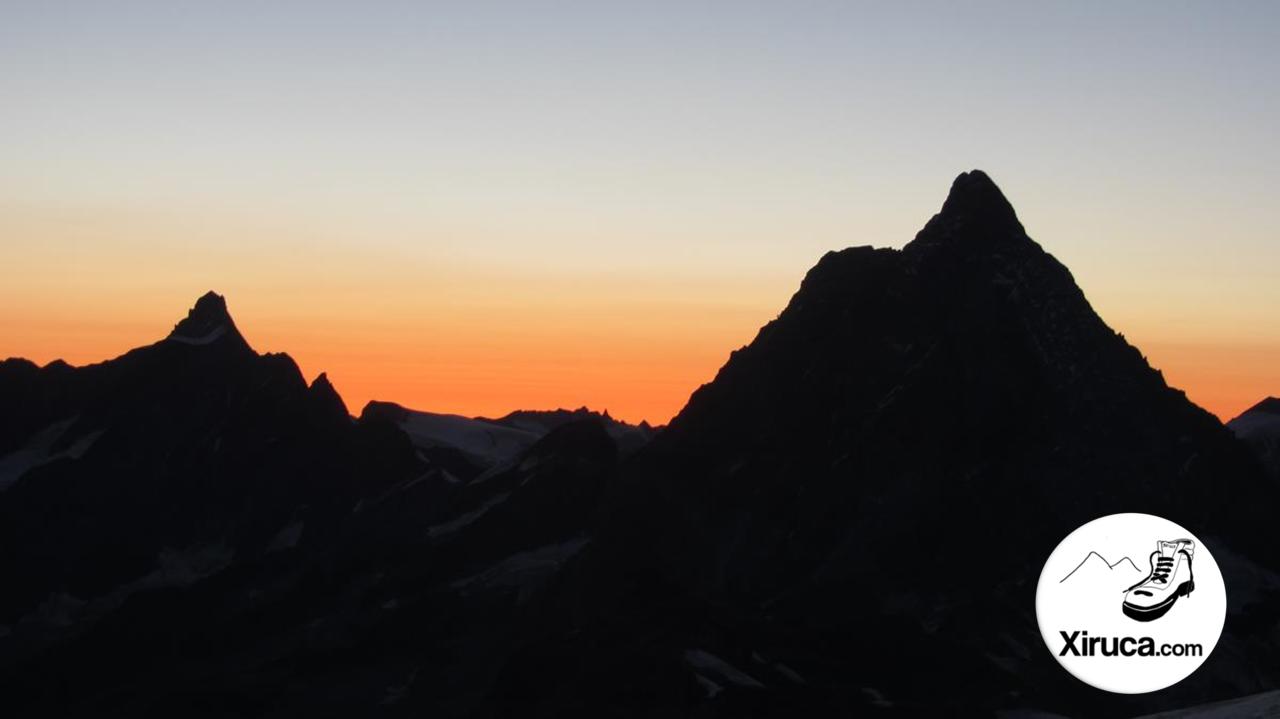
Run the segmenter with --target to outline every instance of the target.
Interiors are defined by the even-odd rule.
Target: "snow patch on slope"
[[[302,535],[305,526],[303,521],[299,520],[291,523],[280,530],[271,541],[266,548],[267,552],[289,549],[296,547]]]
[[[438,536],[451,533],[468,526],[485,514],[493,507],[503,502],[510,496],[510,492],[504,492],[489,498],[478,507],[460,515],[452,520],[429,527],[427,531],[428,536]]]
[[[211,344],[227,333],[228,329],[227,325],[224,324],[217,327],[204,335],[196,337],[189,337],[175,334],[171,334],[167,339],[182,344],[196,346],[202,346]]]
[[[155,569],[151,573],[121,585],[101,596],[85,599],[63,592],[53,593],[38,607],[9,628],[9,635],[22,638],[36,647],[48,645],[77,633],[120,606],[131,596],[140,592],[170,587],[186,587],[229,566],[234,556],[233,550],[222,544],[193,546],[183,550],[165,548],[159,553]]]
[[[455,415],[439,414],[409,410],[408,415],[399,425],[408,434],[415,445],[422,447],[452,447],[489,465],[495,464],[512,459],[535,443],[540,436],[531,432]]]
[[[732,684],[746,688],[763,688],[764,685],[757,680],[718,656],[701,649],[690,649],[685,651],[684,656],[685,661],[700,674],[709,674],[720,678]]]
[[[451,583],[451,587],[465,594],[476,589],[500,587],[521,587],[520,601],[524,600],[528,594],[524,590],[558,571],[563,564],[578,553],[590,540],[582,536],[563,542],[544,546],[512,555],[483,571]]]
[[[1280,717],[1280,691],[1271,691],[1240,698],[1200,706],[1148,715],[1139,719],[1231,719],[1241,717]]]
[[[85,434],[60,452],[51,452],[52,448],[75,422],[77,418],[73,417],[52,424],[34,435],[26,445],[0,458],[0,492],[4,491],[17,481],[28,471],[61,458],[78,459],[83,456],[102,434],[102,429]]]

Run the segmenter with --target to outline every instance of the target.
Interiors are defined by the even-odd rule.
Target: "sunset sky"
[[[785,304],[808,268],[827,250],[862,244],[901,247],[938,210],[956,173],[982,167],[1004,188],[1032,237],[1069,266],[1097,310],[1196,402],[1227,419],[1269,394],[1280,395],[1280,3],[1038,3],[799,3],[33,2],[0,5],[0,355],[88,364],[158,340],[206,289],[224,294],[241,330],[258,351],[288,351],[310,377],[326,370],[354,413],[373,397],[433,411],[496,415],[515,409],[589,406],[628,420],[664,422]]]

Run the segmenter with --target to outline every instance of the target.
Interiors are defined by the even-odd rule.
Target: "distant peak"
[[[1275,414],[1280,415],[1280,398],[1276,397],[1267,397],[1246,411],[1246,413],[1256,413]]]
[[[395,423],[400,423],[406,420],[410,414],[410,410],[394,402],[371,400],[363,408],[360,415],[361,421],[376,420],[385,420]]]
[[[169,335],[169,340],[191,345],[203,345],[210,344],[225,336],[231,336],[243,344],[244,340],[240,336],[228,311],[225,298],[212,290],[199,297],[184,319],[177,323]]]
[[[225,316],[227,315],[226,301],[224,297],[211,290],[210,290],[197,299],[192,311],[195,312],[217,312]]]

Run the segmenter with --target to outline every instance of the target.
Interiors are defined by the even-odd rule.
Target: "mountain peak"
[[[326,372],[321,372],[313,381],[309,387],[309,392],[313,403],[328,416],[339,417],[345,420],[350,417],[345,403],[327,376]]]
[[[226,304],[225,297],[210,289],[197,300],[195,308],[206,307],[219,307],[224,313],[226,310]]]
[[[939,213],[933,217],[912,244],[918,247],[954,243],[991,245],[1024,238],[1026,234],[1011,204],[996,184],[985,172],[975,169],[957,176]]]
[[[1250,408],[1246,413],[1256,413],[1275,414],[1280,415],[1280,398],[1276,397],[1267,397]]]
[[[167,339],[189,345],[203,345],[210,344],[227,335],[237,339],[243,344],[244,340],[239,334],[231,317],[224,297],[212,291],[208,291],[198,299],[185,318],[176,324]]]
[[[954,179],[947,199],[944,208],[954,202],[977,200],[1008,203],[1003,194],[988,174],[978,168],[970,171],[961,173]]]
[[[954,180],[941,212],[944,216],[958,216],[979,220],[986,224],[1016,225],[1021,230],[1013,207],[993,180],[982,170],[976,169],[959,174]]]

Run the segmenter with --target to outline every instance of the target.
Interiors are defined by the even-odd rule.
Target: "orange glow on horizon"
[[[308,382],[321,372],[326,372],[354,415],[370,400],[392,401],[410,408],[472,416],[500,416],[514,410],[588,407],[626,421],[664,424],[681,409],[693,390],[713,378],[731,350],[749,342],[764,319],[742,309],[671,307],[649,318],[632,310],[623,323],[598,325],[596,313],[557,323],[517,313],[508,325],[472,312],[469,323],[449,317],[383,318],[381,324],[366,323],[357,318],[266,318],[238,309],[235,297],[228,297],[229,308],[241,332],[258,352],[286,352],[297,362]],[[25,357],[42,365],[59,358],[75,365],[95,363],[162,339],[185,311],[168,312],[169,320],[140,316],[137,307],[133,313],[108,311],[81,318],[52,310],[36,321],[29,313],[0,310],[0,355]]]
[[[1189,399],[1212,413],[1224,422],[1230,421],[1268,396],[1280,395],[1280,367],[1275,360],[1280,354],[1280,346],[1253,343],[1211,344],[1169,341],[1156,341],[1139,346],[1153,366],[1161,370],[1168,385],[1185,391]]]
[[[196,214],[16,206],[0,216],[0,235],[25,239],[9,248],[6,281],[0,285],[0,357],[21,356],[43,364],[58,357],[76,365],[101,361],[162,338],[208,288],[224,295],[240,331],[258,352],[288,352],[309,380],[325,371],[355,415],[372,399],[392,401],[417,409],[474,416],[499,416],[514,410],[588,407],[630,422],[667,423],[691,395],[783,308],[820,252],[781,243],[702,248],[701,254],[645,253],[642,237],[609,227],[610,246],[590,241],[604,230],[570,226],[519,245],[525,228],[514,228],[490,251],[488,235],[473,227],[455,243],[453,230],[369,224],[369,229],[283,222],[249,213]],[[1269,321],[1270,286],[1256,286],[1252,296],[1214,291],[1215,284],[1186,281],[1177,266],[1134,273],[1061,239],[1067,263],[1077,268],[1098,313],[1127,335],[1174,386],[1225,421],[1269,395],[1280,394],[1280,338]],[[795,257],[785,261],[760,252],[759,247],[779,247]],[[390,238],[374,248],[357,240],[369,235]]]
[[[681,409],[694,389],[713,378],[731,351],[749,342],[773,313],[759,308],[706,309],[691,316],[688,307],[670,306],[657,314],[626,313],[627,322],[596,324],[610,310],[534,325],[530,315],[517,313],[507,325],[498,317],[473,317],[470,323],[444,317],[420,318],[414,323],[384,317],[381,325],[350,318],[288,321],[238,310],[235,297],[229,297],[230,309],[241,331],[258,352],[287,352],[296,360],[308,381],[325,371],[354,415],[370,400],[393,401],[410,408],[472,416],[500,416],[517,409],[591,408],[632,423],[665,424]],[[57,358],[79,365],[101,361],[162,338],[184,311],[167,311],[168,320],[158,320],[160,312],[129,312],[110,303],[81,318],[70,310],[48,310],[41,320],[13,308],[0,312],[3,335],[0,356],[24,356],[42,365]],[[1226,422],[1280,387],[1280,373],[1274,361],[1280,347],[1223,342],[1212,344],[1155,340],[1137,345],[1172,386],[1185,390],[1189,398]]]

